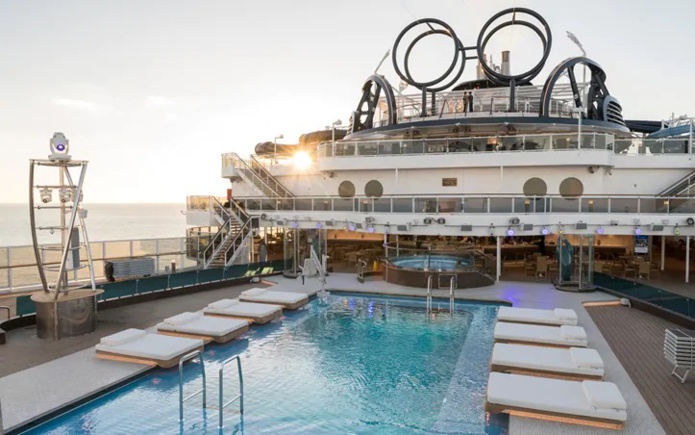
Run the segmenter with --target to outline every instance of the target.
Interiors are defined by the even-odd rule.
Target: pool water
[[[375,297],[333,293],[326,304],[314,299],[305,309],[287,312],[283,320],[256,326],[241,339],[225,345],[207,345],[204,355],[207,378],[207,409],[203,410],[200,395],[186,402],[184,423],[178,422],[178,369],[154,370],[131,383],[83,405],[26,432],[30,434],[218,433],[218,371],[221,361],[238,354],[242,356],[245,396],[243,422],[237,401],[224,409],[225,433],[320,434],[416,434],[425,433],[506,434],[507,419],[485,415],[483,407],[493,338],[492,333],[497,306],[457,303],[455,313],[439,312],[427,314],[422,299]],[[199,389],[201,384],[200,366],[197,362],[184,365],[184,396]],[[232,398],[238,391],[236,364],[225,367],[225,398]],[[441,307],[448,307],[448,301],[441,301]]]
[[[465,269],[471,267],[471,261],[467,258],[454,256],[436,255],[414,255],[412,256],[402,256],[389,259],[390,263],[398,267],[421,270],[432,270],[447,271],[459,269]]]

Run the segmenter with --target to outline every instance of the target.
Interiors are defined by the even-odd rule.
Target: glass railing
[[[197,266],[196,261],[187,257],[189,244],[194,242],[185,237],[177,238],[145,239],[90,242],[90,250],[93,261],[95,277],[99,279],[105,279],[104,266],[107,261],[119,259],[149,257],[155,259],[155,274],[164,273],[171,265],[173,260],[178,268],[185,268]],[[40,285],[41,283],[34,253],[33,246],[12,246],[0,248],[0,289],[20,289]],[[60,258],[49,251],[44,251],[43,261],[45,265],[60,264]],[[76,271],[78,280],[89,280],[89,272],[87,268]],[[80,258],[86,258],[86,246],[80,249]]]
[[[592,133],[584,133],[580,135],[576,134],[553,134],[448,138],[432,139],[354,141],[325,142],[318,145],[318,158],[335,157],[413,155],[482,152],[524,152],[578,150],[613,150],[616,154],[633,155],[689,154],[691,150],[690,140],[686,138],[682,139],[615,139],[612,134]]]
[[[348,198],[338,197],[300,197],[271,199],[263,198],[246,198],[237,200],[251,213],[266,211],[307,211],[322,212],[329,211],[371,213],[393,213],[426,214],[446,213],[457,214],[507,214],[512,213],[529,214],[574,213],[632,214],[639,213],[662,214],[695,214],[695,198],[680,197],[638,196],[586,196],[576,197],[550,196],[528,197],[520,195],[491,195],[441,196],[431,195],[429,196],[355,197]]]

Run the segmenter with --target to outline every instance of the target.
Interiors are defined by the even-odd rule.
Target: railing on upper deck
[[[463,213],[480,214],[498,213],[502,214],[517,213],[524,214],[577,213],[630,214],[638,213],[659,214],[695,214],[695,198],[648,196],[612,196],[590,195],[575,197],[563,197],[559,195],[528,197],[521,195],[421,195],[417,196],[360,197],[344,198],[337,196],[284,198],[280,199],[254,198],[240,199],[251,214],[255,212],[278,211],[352,212],[365,213],[388,213],[431,214],[440,213],[459,214]]]

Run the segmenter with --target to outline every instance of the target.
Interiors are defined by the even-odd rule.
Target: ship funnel
[[[510,75],[510,51],[507,50],[502,52],[502,54],[501,73],[504,75]]]

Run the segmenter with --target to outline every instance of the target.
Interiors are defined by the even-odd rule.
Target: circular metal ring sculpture
[[[369,77],[362,87],[362,96],[358,105],[357,110],[353,112],[350,132],[353,133],[374,127],[374,118],[381,94],[383,91],[386,104],[387,117],[384,125],[391,125],[396,124],[397,120],[396,113],[396,100],[391,86],[386,79],[376,74]]]
[[[461,76],[464,70],[466,58],[463,53],[464,49],[463,45],[457,36],[452,27],[443,21],[432,18],[428,18],[420,20],[414,21],[403,29],[395,41],[391,52],[394,68],[399,77],[407,83],[420,89],[425,89],[431,92],[437,92],[446,89],[455,83]],[[415,45],[423,39],[432,35],[443,35],[448,36],[452,39],[454,51],[452,62],[444,73],[439,77],[433,80],[422,82],[416,81],[412,76],[409,66],[409,61],[410,55]],[[403,68],[402,70],[397,58],[398,47],[404,36],[412,29],[420,25],[426,25],[429,29],[416,36],[407,48],[403,60]],[[439,85],[453,73],[459,62],[459,57],[461,60],[458,70],[451,79],[445,85]],[[436,29],[434,25],[441,27]]]
[[[530,9],[524,8],[509,8],[496,14],[488,20],[481,30],[477,42],[477,54],[481,65],[487,77],[493,82],[500,85],[509,85],[513,81],[516,86],[528,83],[539,74],[545,63],[550,53],[552,44],[552,34],[549,25],[541,15]],[[497,32],[502,29],[514,25],[520,25],[528,28],[535,32],[541,40],[543,47],[543,55],[540,61],[532,68],[527,71],[517,75],[506,75],[496,71],[489,66],[486,61],[484,55],[485,49],[491,37]],[[530,22],[522,20],[517,20],[516,14],[524,14],[529,15],[539,21],[544,28],[545,34],[534,24]],[[499,18],[508,14],[512,14],[511,20],[503,22],[495,27],[486,35],[488,28]]]

